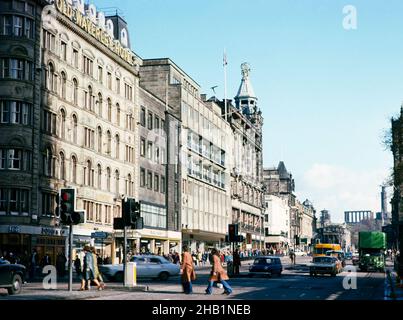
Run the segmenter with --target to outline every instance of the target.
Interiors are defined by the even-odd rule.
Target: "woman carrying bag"
[[[192,281],[196,280],[196,275],[194,269],[193,260],[191,254],[187,251],[189,250],[187,246],[183,246],[182,260],[181,269],[182,273],[181,276],[181,280],[183,288],[185,294],[189,294],[193,293],[192,286]]]
[[[219,282],[223,285],[224,289],[224,290],[223,294],[227,294],[227,295],[231,294],[233,290],[227,282],[229,278],[227,274],[223,268],[221,263],[220,256],[218,250],[214,248],[213,250],[212,248],[212,255],[213,259],[212,270],[210,274],[208,286],[206,290],[205,291],[208,295],[212,294],[212,289],[214,282]]]

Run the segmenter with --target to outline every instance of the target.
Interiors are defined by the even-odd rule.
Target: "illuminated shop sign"
[[[114,25],[111,20],[105,21],[105,15],[101,12],[97,13],[94,5],[89,5],[88,10],[84,11],[84,0],[76,0],[73,5],[71,0],[56,0],[55,3],[57,10],[77,25],[86,32],[104,45],[131,65],[135,65],[135,57],[131,50],[123,47],[119,41],[114,39],[113,30]],[[122,41],[127,42],[126,37]],[[127,32],[123,32],[126,36]]]

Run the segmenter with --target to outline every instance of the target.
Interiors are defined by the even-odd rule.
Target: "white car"
[[[307,253],[299,249],[296,249],[294,252],[296,256],[307,256]]]
[[[132,257],[130,261],[136,263],[137,278],[155,278],[166,281],[170,276],[176,276],[180,274],[180,265],[172,263],[163,257],[159,256],[151,255],[137,255]],[[115,264],[113,265],[100,265],[99,269],[103,276],[108,280],[113,280],[119,282],[123,282],[123,264]]]

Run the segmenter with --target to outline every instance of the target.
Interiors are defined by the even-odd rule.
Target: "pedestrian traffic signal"
[[[75,211],[76,197],[76,190],[73,188],[64,188],[60,190],[60,214],[61,222],[64,224],[71,224],[73,223],[72,219],[72,215],[73,215]]]
[[[238,224],[229,224],[228,227],[228,242],[236,242],[238,234]]]

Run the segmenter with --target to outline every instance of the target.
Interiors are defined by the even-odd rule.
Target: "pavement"
[[[41,282],[26,283],[21,294],[9,297],[6,290],[0,288],[0,300],[392,300],[385,296],[390,295],[388,291],[388,274],[367,272],[357,272],[355,276],[356,288],[345,289],[346,280],[352,274],[346,271],[334,277],[326,276],[320,276],[313,278],[309,276],[309,268],[307,264],[311,261],[311,257],[297,257],[296,265],[291,265],[288,257],[281,257],[284,271],[280,277],[275,276],[271,278],[263,277],[247,278],[248,268],[252,261],[242,261],[241,276],[230,278],[229,282],[233,289],[233,295],[222,295],[223,289],[214,288],[212,295],[204,295],[211,266],[196,266],[197,279],[193,283],[193,295],[187,295],[183,294],[179,276],[171,277],[166,281],[141,279],[138,284],[144,286],[148,291],[128,291],[121,283],[106,282],[106,289],[98,292],[95,287],[88,291],[78,291],[80,285],[77,279],[73,284],[73,291],[68,293],[66,281],[58,283],[56,289],[45,290]],[[401,294],[395,290],[396,300],[401,300]]]
[[[403,286],[398,284],[398,279],[397,274],[393,267],[392,262],[388,263],[387,264],[385,282],[385,290],[384,299],[387,300],[399,300],[399,301],[403,300]]]

